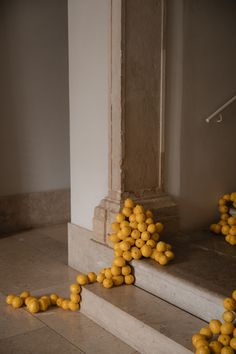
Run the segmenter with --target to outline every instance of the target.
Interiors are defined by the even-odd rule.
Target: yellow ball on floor
[[[224,308],[227,310],[231,311],[235,311],[236,309],[236,301],[232,298],[225,298],[224,301]]]
[[[76,279],[79,285],[84,285],[88,284],[88,277],[84,274],[79,274]]]
[[[27,306],[28,310],[32,313],[36,313],[39,312],[40,308],[39,301],[37,300],[31,300]]]
[[[57,299],[58,299],[58,295],[56,294],[51,294],[50,296],[50,300],[52,305],[56,305]]]
[[[195,354],[209,354],[211,353],[209,348],[206,344],[205,346],[202,346],[196,350]]]
[[[210,342],[209,345],[210,348],[212,353],[217,354],[221,354],[221,350],[223,346],[222,345],[221,343],[215,340],[215,341]]]
[[[60,307],[62,306],[62,303],[65,299],[63,297],[59,297],[57,300],[57,306]]]
[[[199,333],[209,339],[212,338],[213,334],[211,330],[208,326],[204,326],[206,327],[202,327]]]
[[[16,295],[13,299],[11,304],[13,308],[17,309],[18,308],[22,307],[23,305],[23,299],[21,297],[17,296]]]
[[[122,275],[124,275],[125,276],[130,274],[132,270],[131,267],[132,266],[127,265],[127,266],[122,267]]]
[[[220,336],[219,334],[218,341],[224,346],[229,346],[231,338],[229,335],[227,335],[221,334]]]
[[[6,303],[9,305],[11,305],[13,300],[16,296],[17,295],[9,294],[6,298]]]
[[[69,305],[70,301],[67,299],[66,299],[62,301],[61,308],[64,310],[69,310]]]
[[[30,292],[28,291],[23,291],[20,295],[20,296],[23,300],[24,302],[26,298],[30,296]]]
[[[209,326],[213,334],[220,334],[221,327],[222,323],[218,320],[214,319],[210,321]]]
[[[105,274],[103,273],[99,273],[97,277],[97,282],[99,283],[103,283],[103,281],[105,278]]]
[[[80,309],[80,307],[79,303],[76,303],[72,301],[69,301],[69,302],[68,306],[69,310],[74,311],[76,311]]]
[[[81,300],[81,298],[79,294],[71,294],[70,296],[70,300],[75,303],[79,303]]]
[[[134,202],[131,198],[127,198],[124,202],[124,206],[128,208],[134,208]]]
[[[49,307],[48,302],[46,299],[39,298],[41,299],[38,300],[39,306],[40,311],[47,311],[48,307]]]
[[[230,335],[233,333],[234,329],[234,325],[231,323],[226,323],[228,322],[224,323],[223,323],[220,330],[221,330],[221,334]]]
[[[145,245],[141,247],[141,251],[142,255],[146,258],[149,258],[152,254],[152,250],[151,246],[150,246],[146,244],[147,245]]]
[[[124,277],[121,275],[117,275],[119,276],[114,276],[112,279],[114,286],[119,286],[123,284],[124,282]]]
[[[225,311],[222,316],[222,318],[223,318],[225,322],[233,322],[235,318],[235,314],[231,311]]]
[[[124,279],[125,279],[125,284],[130,285],[134,283],[134,276],[131,274],[127,275],[126,275]]]
[[[71,284],[70,287],[70,292],[74,294],[79,294],[81,291],[81,286],[79,284],[75,283],[73,284]]]

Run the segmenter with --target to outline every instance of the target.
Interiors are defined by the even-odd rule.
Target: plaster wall
[[[213,121],[209,124],[205,123],[205,118],[212,113],[236,93],[236,47],[235,43],[236,27],[235,17],[236,9],[236,4],[234,0],[223,1],[219,0],[172,0],[168,2],[167,17],[167,88],[166,92],[167,122],[167,135],[166,139],[167,159],[167,180],[166,189],[177,201],[180,206],[181,225],[183,229],[192,229],[206,226],[218,217],[217,206],[217,201],[220,195],[235,190],[236,171],[235,162],[235,152],[236,104],[232,105],[223,112],[223,121],[220,125]]]
[[[108,136],[109,98],[110,47],[110,0],[104,0],[97,1],[91,0],[68,0],[68,7],[69,35],[69,73],[70,107],[70,141],[71,175],[71,217],[72,223],[79,225],[88,229],[92,229],[92,222],[94,209],[108,193]]]
[[[0,196],[68,188],[70,184],[69,165],[69,109],[68,84],[67,0],[59,0],[41,1],[35,0],[0,0],[0,95],[1,99],[0,110],[1,125],[0,130]]]

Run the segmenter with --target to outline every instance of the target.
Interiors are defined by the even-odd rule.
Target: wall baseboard
[[[14,232],[22,230],[34,228],[52,224],[65,223],[69,222],[70,218],[70,189],[60,189],[62,190],[57,190],[38,192],[24,194],[5,196],[0,197],[0,235]]]

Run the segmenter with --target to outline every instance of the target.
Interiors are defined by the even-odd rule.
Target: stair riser
[[[88,317],[113,334],[143,354],[168,354],[172,353],[179,354],[189,354],[193,352],[183,347],[147,325],[115,306],[94,294],[87,289],[83,287],[83,300],[81,303],[81,311]]]

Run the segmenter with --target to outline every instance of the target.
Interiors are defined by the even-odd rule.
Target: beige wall
[[[69,35],[69,71],[70,93],[70,138],[71,184],[71,218],[72,222],[88,229],[92,229],[92,224],[94,209],[108,193],[108,119],[110,111],[109,104],[110,38],[110,0],[68,0],[68,7]]]
[[[67,0],[0,0],[0,101],[0,117],[1,121],[0,130],[0,195],[6,195],[65,188],[70,186],[69,173],[69,109],[68,105],[67,20]]]
[[[236,94],[236,48],[235,44],[236,32],[236,23],[235,19],[236,5],[235,0],[184,0],[170,0],[168,4],[167,23],[168,30],[167,35],[167,132],[167,173],[168,179],[167,190],[180,203],[181,221],[182,228],[192,229],[208,225],[217,215],[217,199],[223,193],[233,191],[236,187],[235,144],[236,118],[236,103],[226,110],[223,115],[224,123],[218,124],[213,122],[209,124],[205,123],[205,118],[212,113],[233,95]]]

